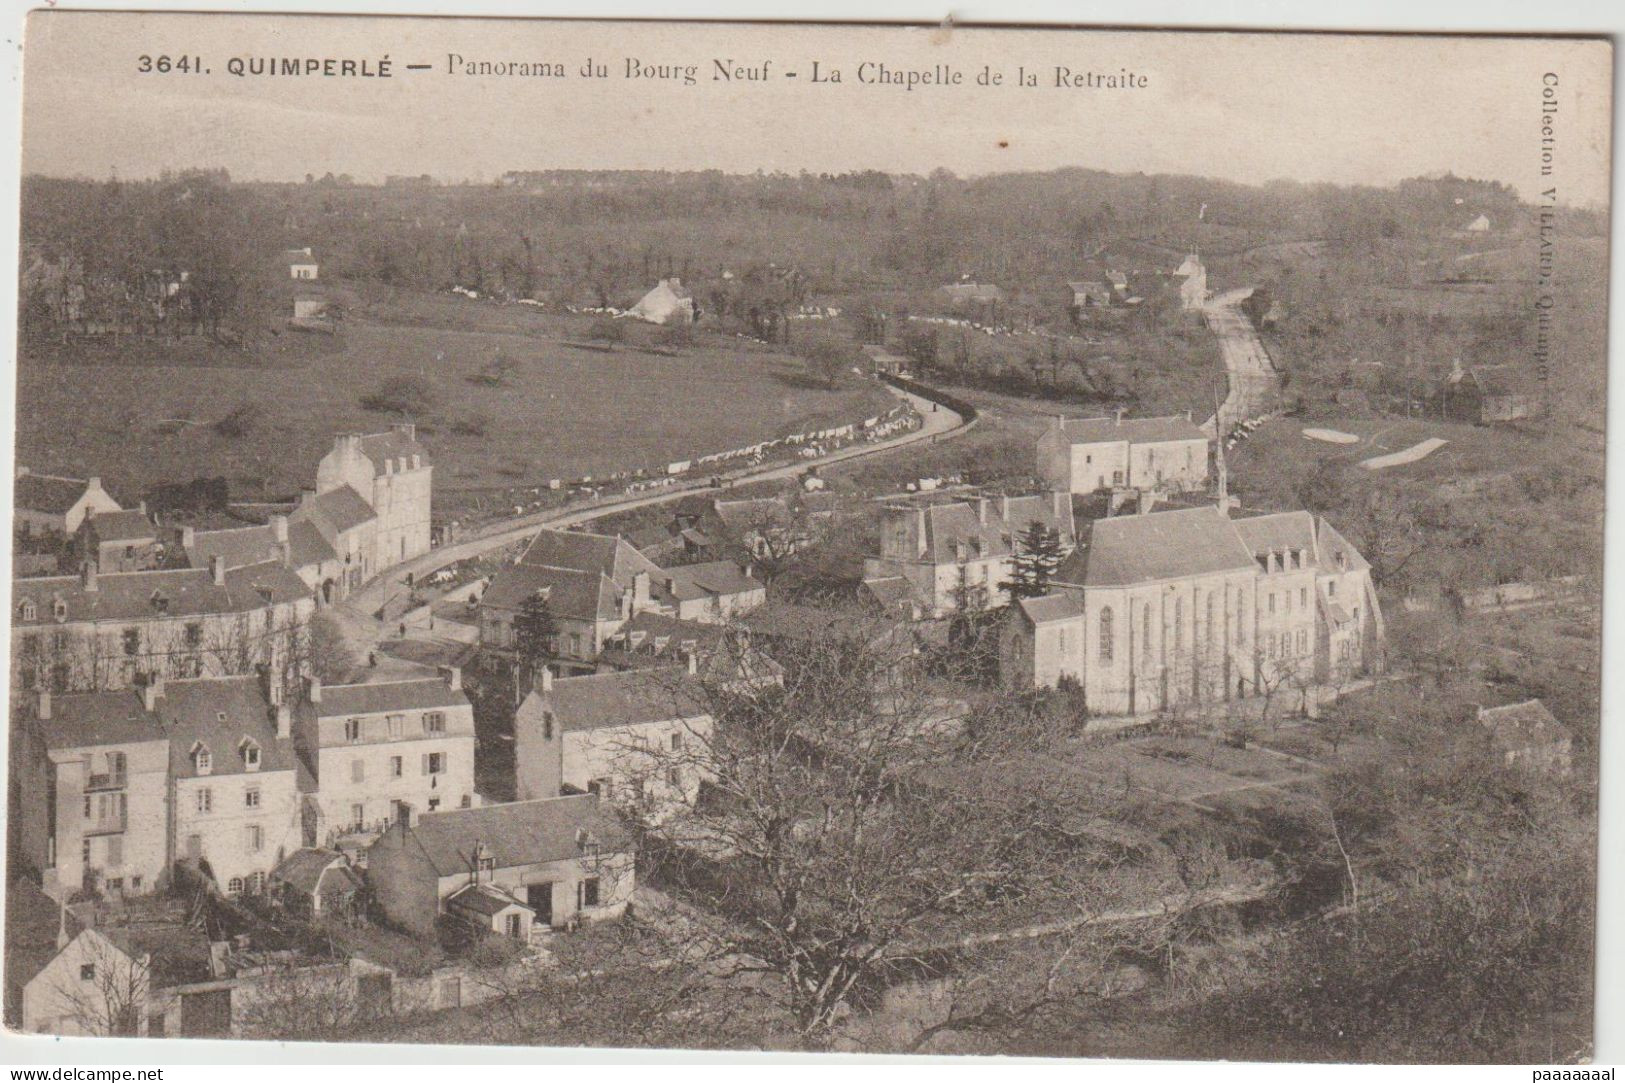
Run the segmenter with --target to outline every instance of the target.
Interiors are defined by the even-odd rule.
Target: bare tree
[[[150,961],[146,954],[125,952],[99,931],[91,929],[77,937],[81,953],[77,971],[57,982],[53,990],[79,1028],[88,1034],[102,1036],[134,1036],[138,1034],[151,986]]]

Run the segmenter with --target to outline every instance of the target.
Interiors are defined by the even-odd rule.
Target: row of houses
[[[177,528],[166,532],[167,544],[144,507],[121,509],[96,477],[83,480],[21,472],[14,487],[18,521],[23,530],[72,542],[70,551],[81,566],[77,574],[13,578],[11,670],[14,688],[65,691],[129,687],[138,677],[183,678],[248,672],[257,664],[294,665],[304,653],[305,626],[315,607],[338,601],[382,571],[429,551],[433,465],[410,423],[383,433],[341,435],[317,467],[315,485],[294,504],[271,512],[267,523],[220,529]]]

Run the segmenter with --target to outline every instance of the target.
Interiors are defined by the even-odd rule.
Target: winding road
[[[391,568],[370,581],[344,601],[327,609],[356,658],[366,658],[391,632],[394,627],[373,615],[410,589],[405,585],[409,574],[418,582],[442,568],[528,538],[543,529],[573,526],[615,513],[674,501],[692,493],[710,491],[712,476],[732,482],[755,482],[797,478],[815,466],[820,472],[834,465],[941,438],[961,435],[972,427],[960,414],[915,394],[888,386],[888,390],[915,407],[925,421],[919,429],[879,443],[854,445],[818,459],[759,468],[724,471],[659,490],[537,512],[488,524],[471,536]],[[369,671],[378,680],[393,676],[391,665]]]
[[[1201,427],[1208,436],[1223,436],[1217,430],[1219,416],[1229,426],[1265,414],[1274,405],[1279,385],[1279,374],[1254,327],[1240,306],[1253,292],[1252,288],[1240,288],[1215,295],[1202,307],[1206,325],[1218,338],[1224,363],[1228,373],[1228,393],[1217,415],[1208,419]]]

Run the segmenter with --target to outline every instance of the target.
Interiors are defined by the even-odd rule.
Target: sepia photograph
[[[1587,1065],[1595,1058],[1613,47],[1609,37],[71,10],[47,7],[24,19],[17,222],[3,975],[7,1056],[42,1060],[126,1038],[125,1063],[181,1057],[182,1039],[455,1047],[1318,1063]]]

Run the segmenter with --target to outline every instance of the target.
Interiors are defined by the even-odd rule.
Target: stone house
[[[533,927],[558,928],[621,916],[631,899],[635,883],[635,855],[630,838],[613,817],[601,811],[597,795],[584,794],[401,817],[367,849],[367,880],[374,900],[388,918],[421,938],[433,936],[440,916],[454,916],[494,934],[529,940]]]
[[[302,844],[301,803],[289,705],[283,701],[281,681],[270,681],[269,675],[155,683],[144,690],[169,735],[172,822],[172,859],[192,866],[228,895],[261,894],[272,869]]]
[[[183,678],[242,674],[264,663],[284,667],[299,656],[303,632],[316,603],[296,572],[276,560],[229,569],[223,559],[211,559],[208,568],[166,569],[102,574],[90,563],[77,575],[13,580],[11,687],[82,691],[129,687],[141,677]]]
[[[10,762],[11,819],[17,844],[16,856],[51,898],[64,901],[89,885],[107,893],[139,894],[155,890],[165,881],[169,865],[169,741],[149,695],[141,690],[56,695],[45,689],[30,695],[15,695]]]
[[[158,566],[161,556],[157,529],[147,513],[143,502],[138,508],[109,512],[87,511],[75,535],[75,546],[81,564],[93,562],[101,573],[149,570]]]
[[[365,578],[430,551],[431,545],[431,503],[433,466],[425,448],[418,441],[413,423],[399,423],[386,433],[341,435],[335,438],[334,448],[317,464],[316,499],[348,487],[377,518]],[[357,528],[361,508],[353,506],[337,513],[331,526],[340,533]],[[329,537],[336,550],[343,554],[344,548]]]
[[[111,895],[140,895],[165,885],[174,862],[185,861],[230,894],[257,891],[276,862],[299,845],[298,790],[287,708],[278,703],[280,684],[266,675],[149,682],[139,690],[57,695],[36,693],[19,725],[12,776],[17,794],[41,794],[43,801],[18,803],[19,843],[25,861],[38,872],[47,894],[63,898],[86,886]]]
[[[304,837],[328,846],[343,835],[377,835],[409,809],[424,811],[472,807],[480,802],[474,787],[475,747],[473,708],[462,688],[460,671],[448,666],[439,676],[346,685],[325,685],[310,677],[303,700],[293,710],[294,745],[315,773],[316,791],[306,796]]]
[[[180,546],[189,567],[205,568],[218,556],[228,570],[271,561],[282,561],[300,577],[320,605],[343,599],[351,587],[362,581],[364,554],[371,553],[371,541],[363,537],[345,537],[341,531],[323,529],[331,522],[309,513],[293,521],[287,514],[272,514],[266,524],[200,531],[190,526],[181,527]],[[346,548],[342,558],[327,538],[329,533]]]
[[[557,626],[553,653],[566,667],[584,669],[593,663],[613,635],[636,614],[653,610],[686,620],[723,622],[764,602],[766,587],[738,565],[725,561],[662,569],[620,537],[574,531],[541,530],[518,562],[501,570],[491,581],[480,601],[480,645],[502,651],[515,647],[513,622],[531,598],[544,596]]]
[[[724,624],[681,619],[651,610],[635,615],[610,637],[597,662],[601,669],[626,670],[630,669],[686,667],[692,658],[697,675],[714,686],[736,692],[747,693],[783,683],[783,668],[754,644],[750,631],[742,623]]]
[[[1055,417],[1037,443],[1038,475],[1056,489],[1079,494],[1122,489],[1188,491],[1205,489],[1209,475],[1209,440],[1188,414],[1154,418],[1126,419],[1122,417],[1079,419]]]
[[[1070,493],[1058,491],[1031,495],[938,494],[892,499],[883,508],[879,556],[865,558],[864,585],[876,598],[890,602],[902,593],[913,600],[922,616],[939,619],[957,611],[968,590],[982,595],[986,608],[996,608],[1009,602],[1004,584],[1009,578],[1020,535],[1035,521],[1059,532],[1063,551],[1070,550],[1076,538]]]
[[[105,490],[99,477],[80,479],[35,473],[21,466],[15,479],[13,513],[15,526],[28,534],[54,534],[63,538],[73,537],[86,515],[121,511],[121,506]]]
[[[1066,560],[1053,579],[1052,600],[1011,613],[1002,632],[1001,654],[1005,683],[1011,687],[1045,686],[1067,673],[1080,681],[1090,711],[1105,715],[1135,715],[1260,696],[1304,697],[1312,685],[1338,685],[1383,665],[1384,624],[1366,562],[1329,524],[1302,511],[1232,519],[1213,506],[1096,520],[1087,541]]]
[[[686,668],[651,668],[560,678],[542,670],[535,687],[517,707],[514,725],[517,794],[524,800],[555,796],[562,792],[588,792],[603,798],[605,802],[658,821],[694,804],[709,773],[706,758],[715,724],[695,675],[695,656],[691,654]]]

